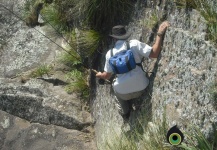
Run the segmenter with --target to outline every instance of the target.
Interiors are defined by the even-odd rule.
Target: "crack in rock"
[[[91,125],[91,121],[86,121],[82,118],[85,113],[81,113],[77,110],[76,106],[73,106],[73,103],[67,103],[68,110],[67,108],[60,107],[60,109],[59,109],[55,107],[61,106],[61,103],[65,103],[63,101],[54,97],[46,95],[40,90],[38,89],[29,89],[28,87],[20,86],[22,87],[18,87],[14,88],[13,87],[5,88],[7,87],[1,88],[0,97],[0,109],[13,115],[18,117],[23,118],[31,122],[44,124],[48,125],[51,124],[64,127],[70,129],[82,130],[84,128]]]

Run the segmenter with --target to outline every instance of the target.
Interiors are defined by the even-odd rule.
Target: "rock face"
[[[90,142],[91,136],[83,132],[76,130],[67,129],[59,126],[51,125],[44,125],[37,123],[31,123],[23,119],[11,115],[2,111],[0,111],[0,118],[1,116],[0,125],[0,135],[1,133],[0,142],[0,146],[1,150],[6,150],[10,149],[17,150],[30,150],[28,149],[37,150],[60,150],[64,149],[68,150],[89,149],[93,149],[94,146],[92,142]]]
[[[116,108],[114,95],[110,84],[98,85],[93,89],[95,96],[93,102],[93,115],[96,122],[95,127],[97,146],[95,144],[91,127],[92,121],[90,113],[82,109],[81,103],[76,96],[67,94],[64,90],[64,72],[62,68],[56,65],[56,61],[60,52],[60,48],[40,33],[46,34],[48,26],[32,28],[28,28],[25,24],[3,7],[0,7],[0,120],[0,149],[27,150],[31,149],[50,150],[56,149],[63,150],[86,149],[90,150],[99,149],[105,150],[106,145],[111,142],[114,142],[122,130],[127,131],[131,129],[139,121],[135,118],[140,115],[140,110],[131,112],[129,124],[125,123],[122,118],[118,113]],[[144,116],[148,117],[152,121],[162,121],[165,113],[170,127],[177,123],[184,131],[187,123],[197,124],[208,137],[212,131],[212,124],[217,124],[217,118],[216,103],[212,98],[211,90],[217,81],[217,49],[212,42],[206,38],[207,32],[207,21],[201,16],[199,12],[193,9],[186,9],[178,7],[171,0],[151,1],[138,1],[135,7],[135,12],[133,20],[128,26],[129,30],[132,31],[131,39],[137,39],[150,45],[153,45],[158,23],[162,20],[168,20],[171,24],[166,33],[164,39],[162,52],[158,59],[144,61],[144,67],[149,73],[150,84],[142,97],[138,101]],[[27,74],[33,69],[43,64],[51,64],[54,68],[54,73],[49,76],[44,76],[39,79],[31,79],[21,83],[20,76]],[[1,4],[19,16],[24,1],[19,0],[1,0]],[[216,9],[216,1],[207,1]],[[52,39],[59,44],[61,39]],[[103,68],[103,62],[100,69]]]
[[[130,22],[128,27],[130,31],[132,31],[131,39],[137,39],[150,45],[154,43],[154,37],[156,36],[157,24],[160,20],[168,20],[171,24],[166,33],[164,39],[162,51],[158,59],[152,60],[145,60],[144,67],[148,72],[154,72],[154,74],[149,73],[150,85],[142,98],[144,103],[141,106],[146,115],[148,114],[150,121],[155,121],[159,122],[163,120],[163,114],[165,113],[169,126],[177,124],[184,130],[187,130],[186,125],[191,124],[195,124],[200,127],[203,133],[208,137],[212,131],[212,124],[217,125],[217,112],[215,106],[216,102],[212,98],[210,91],[215,83],[217,83],[217,49],[211,41],[207,40],[207,21],[202,17],[198,11],[191,9],[178,8],[173,2],[169,1],[147,1],[137,4],[136,7],[134,21]],[[98,84],[96,91],[96,97],[94,103],[94,115],[97,120],[95,128],[96,128],[96,135],[98,146],[102,149],[110,140],[114,139],[114,135],[120,134],[123,125],[123,121],[117,111],[113,94],[110,85],[103,86]],[[131,121],[130,126],[135,125],[132,121],[136,115],[134,111],[130,118]],[[207,2],[212,3],[212,1]]]
[[[81,100],[74,94],[68,95],[64,89],[65,82],[64,79],[64,72],[62,67],[55,65],[59,55],[62,51],[58,46],[42,35],[49,28],[48,26],[32,28],[28,28],[23,21],[22,21],[4,7],[8,8],[10,10],[17,15],[21,16],[23,1],[16,1],[12,0],[6,1],[2,0],[1,3],[0,12],[0,81],[0,149],[5,150],[11,149],[16,150],[23,150],[36,149],[45,150],[64,149],[68,150],[87,149],[96,149],[96,147],[93,134],[91,114],[82,108]],[[28,74],[33,70],[43,64],[46,64],[54,66],[52,75],[45,75],[38,79],[31,79],[21,82],[21,76]],[[60,44],[62,39],[58,38],[56,39],[52,38],[52,40]]]

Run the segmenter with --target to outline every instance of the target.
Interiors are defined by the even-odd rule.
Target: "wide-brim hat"
[[[112,34],[108,35],[110,36],[117,39],[121,40],[125,40],[129,38],[131,34],[131,33],[126,31],[125,27],[122,25],[116,25],[118,26],[114,26],[112,29]]]

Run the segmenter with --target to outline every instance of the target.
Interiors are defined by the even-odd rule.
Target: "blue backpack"
[[[109,63],[112,69],[115,74],[121,74],[126,73],[136,68],[137,63],[135,61],[132,51],[130,49],[128,41],[127,43],[127,50],[124,51],[116,54],[113,57],[113,49],[111,49],[111,56],[109,60]]]

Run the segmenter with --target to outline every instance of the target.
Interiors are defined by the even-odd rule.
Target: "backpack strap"
[[[118,69],[117,68],[115,63],[115,68],[114,66],[115,72],[119,73]],[[112,58],[113,56],[113,47],[110,52],[111,56]]]
[[[136,63],[136,65],[140,66],[143,71],[145,72],[144,67],[143,69],[142,63],[144,59],[144,57],[143,57],[140,63]]]
[[[144,59],[144,57],[142,58],[140,63],[136,63],[136,65],[141,67],[141,69],[145,72],[143,68],[142,63]],[[129,41],[125,41],[127,42],[127,49],[130,49]]]
[[[143,68],[142,63],[144,59],[144,57],[143,57],[140,63],[136,63],[136,65],[141,67],[141,69],[145,72]],[[129,41],[126,41],[127,46],[127,50],[130,49]],[[113,47],[110,52],[111,57],[113,57]],[[117,68],[115,66],[114,68],[117,73],[119,72]]]
[[[144,57],[143,57],[140,63],[136,63],[136,65],[141,67],[141,69],[145,72],[143,68],[142,63],[144,59]],[[127,49],[130,49],[129,41],[126,41],[127,45]]]
[[[113,47],[110,52],[110,54],[111,56],[109,57],[113,57]]]

